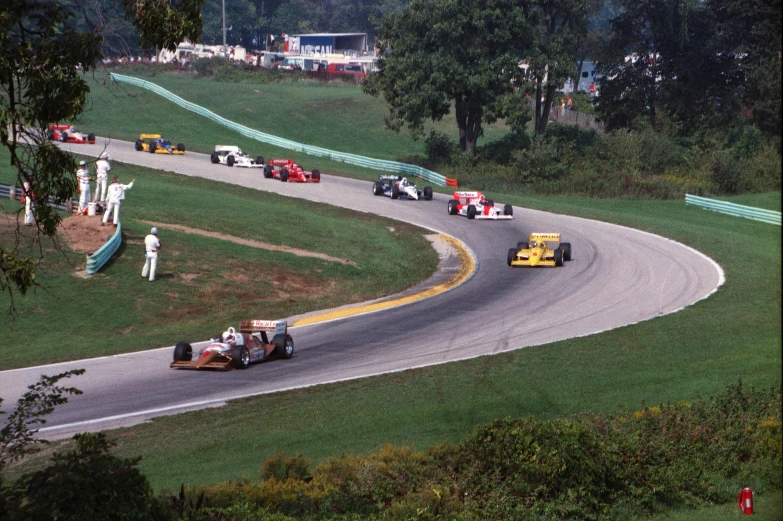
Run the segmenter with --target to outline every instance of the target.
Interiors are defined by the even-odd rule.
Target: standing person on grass
[[[158,255],[161,245],[157,235],[158,232],[156,227],[153,227],[148,235],[144,238],[145,248],[145,254],[146,260],[141,275],[146,278],[149,273],[149,281],[154,281],[155,277]]]
[[[77,181],[78,179],[80,196],[79,203],[79,207],[77,215],[85,215],[87,212],[87,207],[90,201],[90,179],[88,171],[85,161],[80,161],[79,168],[76,173]]]
[[[109,215],[113,213],[113,223],[116,228],[119,221],[119,211],[121,202],[125,196],[125,191],[131,189],[135,181],[135,178],[127,185],[120,184],[117,176],[114,176],[112,184],[108,187],[107,194],[107,203],[101,225],[102,226],[106,225],[108,221]]]
[[[96,179],[96,185],[95,202],[104,202],[107,194],[107,185],[108,177],[111,167],[109,163],[109,158],[108,154],[104,152],[100,156],[99,160],[95,163]]]

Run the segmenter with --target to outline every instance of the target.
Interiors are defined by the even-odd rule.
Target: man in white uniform
[[[34,226],[33,215],[33,204],[34,194],[32,193],[30,183],[26,180],[23,185],[23,195],[22,195],[25,206],[25,213],[24,224],[27,226]]]
[[[94,201],[104,202],[106,196],[108,175],[110,171],[109,157],[107,153],[102,153],[95,166],[96,172],[96,192]]]
[[[135,181],[135,178],[127,185],[120,184],[117,176],[115,176],[111,185],[109,185],[107,192],[107,204],[102,221],[101,226],[107,224],[109,216],[113,211],[113,223],[115,227],[118,225],[120,204],[125,196],[125,190],[131,189]]]
[[[85,161],[80,161],[76,175],[79,186],[80,195],[79,204],[77,215],[85,215],[87,211],[87,207],[90,200],[90,181],[91,179],[88,172]]]
[[[146,259],[141,276],[146,278],[149,273],[149,280],[154,282],[158,256],[158,251],[161,247],[160,243],[157,237],[157,228],[153,227],[150,233],[146,236],[144,241],[145,245],[145,253]]]

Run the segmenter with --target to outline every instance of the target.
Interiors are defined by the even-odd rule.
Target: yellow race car
[[[571,247],[570,243],[560,242],[560,233],[530,233],[529,242],[519,242],[516,248],[509,249],[507,261],[509,266],[547,266],[556,267],[563,266],[564,262],[571,260]]]
[[[170,141],[162,138],[160,134],[140,134],[139,138],[135,143],[135,147],[136,151],[141,151],[160,154],[179,155],[184,155],[185,151],[185,145],[180,143],[173,147]]]

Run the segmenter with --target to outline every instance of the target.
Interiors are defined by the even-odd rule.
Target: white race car
[[[416,200],[431,200],[433,196],[433,192],[432,187],[428,186],[421,190],[417,188],[415,184],[411,183],[404,177],[397,175],[380,175],[377,181],[373,183],[373,194],[377,196],[384,195],[391,197],[393,199],[397,199],[401,197]]]
[[[258,156],[254,159],[247,154],[243,153],[240,148],[236,146],[216,145],[215,150],[211,155],[210,159],[213,164],[222,164],[231,167],[235,166],[239,167],[254,168],[264,168],[264,157]]]

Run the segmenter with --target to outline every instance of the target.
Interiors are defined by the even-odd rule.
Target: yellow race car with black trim
[[[171,141],[162,138],[160,134],[140,134],[139,138],[135,143],[135,147],[136,151],[141,151],[160,154],[179,155],[184,155],[185,151],[185,145],[182,143],[177,144],[176,147],[172,146]]]
[[[561,242],[559,233],[530,233],[529,242],[519,242],[516,248],[509,249],[507,261],[509,266],[543,266],[556,267],[563,266],[565,261],[571,261],[571,244],[566,242]]]

